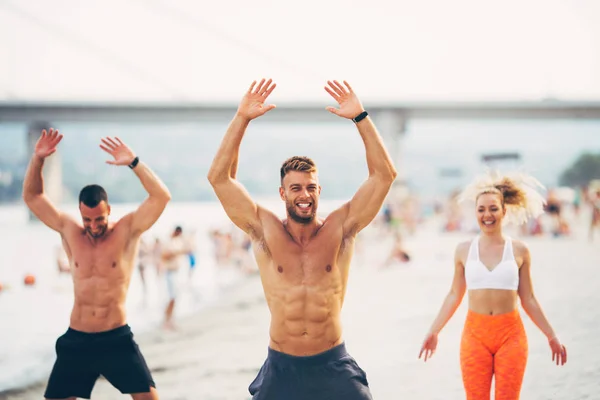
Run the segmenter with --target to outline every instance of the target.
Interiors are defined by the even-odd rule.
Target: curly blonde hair
[[[460,201],[470,200],[476,202],[482,194],[492,193],[500,195],[502,204],[507,210],[504,220],[505,223],[514,223],[518,225],[526,223],[529,218],[536,218],[544,212],[544,207],[546,203],[545,198],[539,193],[537,189],[545,189],[543,185],[535,178],[523,173],[515,173],[502,175],[495,171],[488,171],[483,175],[479,176],[463,190],[459,197]]]

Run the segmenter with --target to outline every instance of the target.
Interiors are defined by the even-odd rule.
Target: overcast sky
[[[600,99],[600,0],[507,0],[500,2],[473,0],[368,0],[307,0],[300,2],[269,0],[254,2],[235,0],[204,1],[106,0],[101,1],[55,0],[0,0],[0,100],[46,100],[237,101],[253,79],[269,75],[279,83],[271,101],[329,101],[322,88],[326,79],[347,79],[365,101],[539,99],[549,97],[564,99]]]

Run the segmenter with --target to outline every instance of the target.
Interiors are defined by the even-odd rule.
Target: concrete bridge
[[[368,110],[377,125],[396,164],[400,164],[402,159],[402,141],[411,120],[422,119],[447,119],[492,120],[504,119],[551,120],[600,119],[600,101],[549,101],[513,102],[408,102],[404,103],[366,104]],[[151,122],[158,123],[191,122],[228,122],[236,112],[236,104],[167,103],[64,103],[0,102],[0,123],[7,122],[25,123],[28,127],[26,134],[28,146],[32,150],[41,130],[60,122]],[[269,113],[260,123],[278,122],[301,123],[335,123],[340,121],[324,110],[325,104],[287,103],[278,105],[277,109]],[[62,191],[62,173],[60,159],[57,153],[48,160],[44,172],[47,193],[59,203]],[[406,177],[400,176],[398,181],[402,183]]]

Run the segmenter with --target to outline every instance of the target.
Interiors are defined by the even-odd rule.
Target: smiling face
[[[289,171],[282,180],[282,187],[279,188],[281,200],[285,201],[288,217],[298,223],[307,224],[313,221],[316,215],[321,188],[318,184],[317,172],[311,172]]]
[[[490,233],[501,230],[502,220],[506,214],[506,210],[502,202],[501,194],[497,193],[484,193],[477,198],[476,209],[477,217],[481,232]]]
[[[82,203],[81,202],[79,207],[85,231],[92,237],[95,239],[101,238],[106,232],[108,224],[108,217],[110,213],[110,206],[105,201],[101,201],[96,207],[89,207]]]

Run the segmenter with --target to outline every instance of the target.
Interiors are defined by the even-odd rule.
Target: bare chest
[[[70,263],[72,272],[75,278],[101,277],[112,278],[120,278],[129,274],[133,263],[132,251],[128,250],[122,241],[111,238],[98,243],[91,243],[89,239],[83,235],[70,241],[69,245],[70,249]]]
[[[340,251],[341,243],[324,240],[316,240],[306,246],[300,246],[292,242],[284,242],[275,248],[271,247],[271,257],[262,270],[276,282],[293,286],[303,285],[312,286],[327,286],[334,282],[338,282],[345,274],[347,267],[344,262],[340,262]]]

